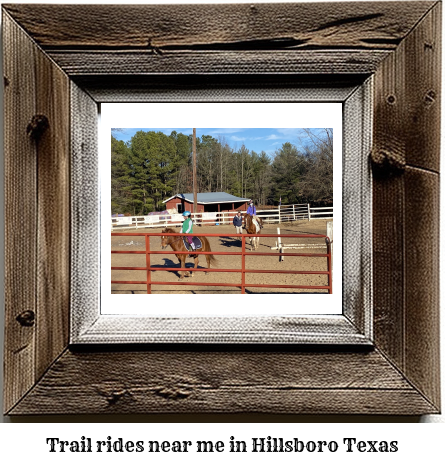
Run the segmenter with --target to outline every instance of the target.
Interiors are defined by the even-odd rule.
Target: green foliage
[[[249,150],[243,145],[237,150],[232,149],[223,137],[217,139],[209,135],[204,135],[196,140],[197,154],[197,186],[199,192],[214,192],[223,191],[239,197],[253,198],[258,205],[277,204],[281,196],[282,204],[301,203],[316,201],[332,202],[332,132],[326,131],[326,135],[314,134],[306,130],[313,143],[301,152],[288,141],[271,157],[264,152],[258,153]],[[111,205],[112,213],[119,213],[141,215],[154,211],[164,210],[165,206],[162,202],[166,198],[179,192],[193,192],[192,136],[174,131],[168,136],[161,132],[147,131],[138,131],[127,144],[112,137],[111,142]]]
[[[272,180],[273,184],[272,193],[272,200],[277,204],[281,196],[282,204],[289,204],[298,203],[298,187],[300,175],[300,167],[302,163],[301,155],[298,151],[295,146],[288,142],[286,142],[276,152],[272,165]]]
[[[130,151],[126,144],[123,141],[119,141],[112,136],[111,139],[111,213],[124,212],[131,212],[131,193],[128,188],[129,182],[128,170],[130,155]]]

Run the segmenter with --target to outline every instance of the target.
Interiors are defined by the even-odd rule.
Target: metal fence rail
[[[146,258],[146,267],[111,267],[111,270],[146,271],[146,281],[111,281],[112,284],[144,284],[147,288],[147,294],[151,294],[152,285],[206,286],[221,287],[238,287],[243,295],[246,288],[283,288],[306,289],[325,289],[332,295],[332,274],[331,243],[328,236],[316,234],[261,234],[261,237],[324,238],[326,243],[326,253],[291,253],[257,252],[246,251],[246,238],[255,237],[255,235],[241,234],[219,234],[201,233],[195,236],[200,237],[241,237],[242,244],[240,252],[219,252],[215,251],[205,252],[192,252],[197,255],[222,255],[241,256],[241,268],[237,269],[203,268],[193,268],[151,267],[150,255],[161,254],[185,254],[190,255],[189,251],[182,252],[176,251],[150,251],[150,237],[171,236],[188,236],[188,234],[174,233],[138,233],[111,233],[111,236],[145,236],[145,251],[134,251],[112,250],[111,254],[144,254]],[[282,270],[268,270],[246,269],[245,260],[247,256],[274,256],[281,257],[286,256],[323,257],[327,258],[327,269],[318,271]],[[151,274],[157,271],[185,271],[219,273],[241,273],[241,282],[233,283],[174,282],[168,281],[153,281]],[[261,284],[246,284],[246,273],[305,274],[327,275],[328,281],[327,286]]]

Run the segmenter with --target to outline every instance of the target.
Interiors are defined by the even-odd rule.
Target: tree
[[[332,204],[333,198],[333,128],[326,128],[321,131],[317,131],[312,129],[304,129],[312,144],[305,146],[305,171],[300,183],[300,195],[307,199],[311,202],[324,205],[328,204]]]
[[[197,138],[196,142],[197,158],[197,171],[198,191],[203,192],[211,192],[215,190],[217,186],[217,179],[216,160],[219,149],[219,144],[216,139],[209,135],[204,135],[200,138]]]
[[[173,139],[160,132],[148,131],[150,132],[138,131],[132,138],[130,144],[131,153],[130,160],[130,179],[132,199],[134,210],[134,214],[145,214],[154,210],[157,211],[163,208],[162,200],[176,188],[176,177],[178,165],[178,160],[175,143]]]
[[[271,161],[267,154],[263,151],[259,154],[252,152],[254,186],[252,191],[249,196],[256,199],[260,205],[267,205],[269,195],[271,188]]]
[[[178,192],[188,192],[192,191],[193,187],[192,159],[191,155],[192,149],[192,143],[190,138],[186,135],[172,131],[169,137],[174,141],[176,149],[177,160],[176,181],[175,190]]]
[[[132,200],[131,194],[128,189],[130,185],[129,180],[129,163],[130,151],[127,145],[123,141],[119,141],[112,136],[111,137],[111,213],[128,213],[132,211],[131,198]]]
[[[293,143],[287,142],[270,157],[262,150],[259,154],[248,150],[244,144],[238,149],[231,148],[223,137],[216,139],[210,135],[203,135],[197,139],[197,174],[198,190],[202,192],[224,191],[236,196],[254,198],[260,205],[277,204],[280,198],[283,204],[307,202],[332,202],[333,142],[332,129],[319,130],[305,129],[309,142],[300,152]],[[127,144],[112,137],[111,167],[112,185],[112,212],[138,214],[143,214],[164,209],[162,201],[173,193],[192,191],[193,185],[191,152],[192,148],[192,136],[172,131],[169,136],[162,132],[148,131],[138,131]]]
[[[278,203],[280,198],[281,198],[283,204],[290,204],[298,202],[299,192],[298,188],[299,186],[300,170],[302,163],[302,158],[296,147],[289,142],[285,142],[275,153],[275,156],[272,163],[271,178],[273,183],[272,196],[274,203]]]

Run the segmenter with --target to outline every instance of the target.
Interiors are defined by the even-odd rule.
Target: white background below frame
[[[99,132],[99,157],[101,208],[101,314],[141,316],[203,316],[210,317],[256,315],[260,316],[321,315],[337,315],[342,313],[342,242],[342,103],[273,103],[128,103],[102,104]],[[192,294],[111,294],[111,228],[110,224],[111,184],[111,128],[190,128],[245,128],[247,121],[250,128],[334,128],[334,205],[335,213],[334,234],[335,258],[333,262],[333,294],[277,294],[247,294],[243,295],[215,294],[208,295]]]

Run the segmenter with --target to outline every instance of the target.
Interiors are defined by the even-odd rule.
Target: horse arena
[[[151,294],[241,294],[240,288],[234,287],[202,286],[186,286],[179,284],[179,271],[162,271],[162,268],[179,268],[179,261],[174,254],[152,254],[150,258],[151,267],[159,268],[159,271],[152,271],[151,277],[152,281],[171,282],[171,285],[152,285]],[[264,288],[249,288],[249,284],[262,284],[320,286],[328,285],[328,275],[306,274],[246,273],[246,293],[254,294],[327,293],[326,289]],[[327,261],[326,257],[285,256],[283,261],[279,261],[279,256],[246,256],[245,268],[255,270],[272,270],[327,271]],[[326,223],[333,220],[314,220],[279,224],[280,234],[326,234]],[[241,272],[212,272],[208,273],[201,271],[194,272],[192,277],[185,277],[182,282],[218,283],[241,283]],[[282,244],[307,244],[308,248],[300,248],[296,250],[284,250],[285,253],[327,253],[324,238],[281,238]],[[145,236],[111,236],[111,250],[128,251],[145,251]],[[111,267],[146,267],[146,254],[112,253],[111,258]],[[208,237],[212,252],[241,252],[241,237]],[[112,281],[146,281],[148,273],[144,270],[111,270]],[[111,284],[112,294],[146,294],[147,289],[145,284]],[[215,268],[226,269],[241,269],[241,256],[215,255],[216,261]],[[199,226],[194,225],[194,235],[199,237],[199,233],[224,234],[235,234],[235,226]],[[276,253],[279,251],[272,249],[278,241],[278,237],[263,237],[259,234],[259,247],[255,252]],[[161,251],[161,236],[150,237],[150,251]],[[139,233],[143,232],[162,233],[162,228],[130,229],[121,232],[130,233]],[[261,234],[277,234],[277,224],[265,224]],[[204,255],[200,255],[198,269],[205,269],[207,265]],[[187,256],[186,267],[193,271],[194,259]],[[251,250],[250,242],[246,237],[246,252]],[[313,248],[314,244],[324,245],[320,248]],[[170,246],[163,251],[173,252]],[[174,228],[178,233],[180,228]]]
[[[238,294],[242,291],[236,287],[200,286],[185,286],[178,284],[179,272],[173,271],[162,271],[162,268],[179,268],[179,261],[174,254],[152,254],[150,260],[152,266],[160,269],[152,272],[152,281],[169,281],[172,285],[152,285],[152,294]],[[308,274],[246,273],[246,294],[256,294],[311,293],[318,292],[327,293],[326,289],[264,288],[249,288],[249,284],[261,284],[325,286],[329,283],[326,275]],[[327,271],[327,261],[325,257],[296,257],[286,256],[284,261],[280,261],[278,256],[246,256],[246,269],[267,270]],[[286,223],[279,225],[281,234],[326,234],[326,222],[331,220],[313,220],[294,223]],[[241,272],[213,272],[208,273],[201,271],[194,272],[192,277],[185,277],[183,282],[222,283],[241,283]],[[111,236],[111,250],[129,251],[145,251],[145,236]],[[213,252],[241,252],[241,237],[208,237]],[[111,267],[146,267],[145,254],[120,254],[111,254]],[[147,277],[146,271],[132,270],[111,270],[111,281],[146,281]],[[111,284],[111,294],[145,294],[147,289],[145,284]],[[227,255],[214,255],[217,261],[214,268],[229,269],[241,269],[241,256]],[[194,235],[199,237],[199,233],[222,234],[235,234],[235,226],[194,226]],[[264,237],[260,235],[259,247],[255,252],[278,253],[271,248],[276,246],[277,237]],[[317,244],[324,245],[323,238],[281,238],[282,243]],[[285,250],[286,253],[298,252],[307,253],[326,253],[326,246],[318,249],[311,247],[295,250]],[[161,251],[161,237],[150,237],[150,251]],[[261,234],[277,234],[277,224],[265,224]],[[161,227],[153,229],[128,229],[125,233],[136,233],[145,232],[162,233]],[[207,265],[204,255],[200,255],[198,269],[205,269]],[[186,265],[192,272],[194,264],[193,258],[187,257]],[[249,241],[246,237],[246,251],[252,250]],[[173,252],[169,246],[165,251]],[[180,228],[174,228],[178,233]]]

